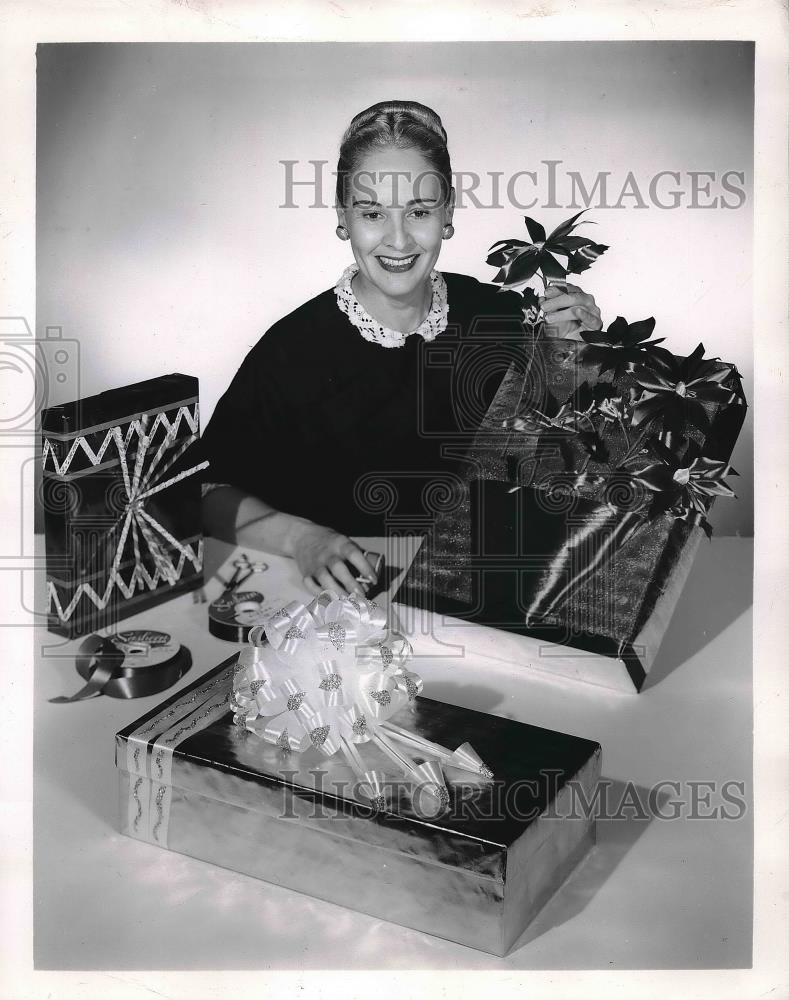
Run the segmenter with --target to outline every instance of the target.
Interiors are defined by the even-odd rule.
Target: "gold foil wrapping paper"
[[[227,700],[232,689],[233,664],[227,662],[117,735],[116,757],[119,773],[121,831],[130,836],[387,920],[500,955],[508,951],[537,912],[594,842],[594,818],[573,807],[573,794],[591,802],[601,766],[599,744],[422,698],[397,713],[397,722],[438,743],[449,733],[461,732],[492,766],[497,780],[488,783],[456,768],[447,773],[452,802],[446,814],[431,820],[420,816],[410,787],[395,775],[387,789],[387,809],[378,813],[353,797],[354,775],[345,762],[310,751],[287,754],[234,726]],[[379,768],[392,772],[383,758]]]

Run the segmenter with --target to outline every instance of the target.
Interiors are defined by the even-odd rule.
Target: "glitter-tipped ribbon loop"
[[[375,720],[385,720],[403,705],[402,696],[396,691],[394,681],[383,673],[368,674],[361,687],[366,699],[368,712]]]
[[[311,603],[309,607],[312,615],[316,623],[322,623],[329,619],[329,609],[333,603],[342,600],[339,594],[332,590],[327,589],[321,592]]]
[[[388,806],[386,792],[386,788],[388,783],[386,773],[378,770],[369,770],[364,772],[360,788],[361,793],[367,798],[371,806],[377,811],[385,811]]]
[[[284,647],[283,652],[292,653],[295,648],[295,643],[305,638],[307,629],[313,624],[313,619],[303,604],[292,603],[272,617],[266,624],[266,636],[272,648],[276,650]]]
[[[428,760],[417,766],[417,787],[414,793],[415,802],[420,809],[429,812],[439,812],[445,810],[450,805],[450,796],[445,782],[440,764],[433,760]]]
[[[464,742],[454,751],[452,765],[466,770],[478,773],[484,777],[492,777],[492,773],[479,756],[474,749],[468,742]]]
[[[304,628],[296,624],[292,624],[283,635],[279,650],[285,655],[294,655],[299,649],[300,644],[306,640],[307,634]]]
[[[274,685],[268,680],[257,679],[251,682],[250,687],[252,695],[255,699],[255,702],[258,713],[262,715],[268,715],[282,710],[283,698]]]
[[[401,670],[395,678],[395,686],[398,691],[405,695],[406,699],[411,703],[423,691],[423,681],[421,677],[413,672],[406,670]]]
[[[348,650],[354,649],[362,630],[356,627],[359,623],[347,622],[340,619],[318,626],[315,630],[315,637],[317,641],[326,645],[328,650],[333,650],[336,655],[348,654]]]
[[[311,745],[320,752],[328,756],[333,756],[340,748],[340,734],[334,718],[327,713],[315,709],[305,700],[297,711],[300,722],[309,738]]]
[[[344,738],[353,743],[364,743],[370,741],[370,726],[363,709],[355,703],[338,714],[340,730]]]
[[[288,722],[293,722],[281,715],[267,720],[263,717],[252,720],[247,716],[246,725],[248,730],[257,734],[269,743],[279,746],[283,749],[290,749]],[[304,735],[298,726],[299,731],[297,735]]]
[[[349,601],[357,612],[360,622],[364,625],[377,631],[384,632],[387,626],[387,620],[386,613],[375,602],[369,601],[359,598],[353,598]]]

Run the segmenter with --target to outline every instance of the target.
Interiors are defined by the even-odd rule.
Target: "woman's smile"
[[[400,258],[388,256],[377,255],[376,259],[384,270],[390,273],[401,273],[411,270],[420,255],[418,254],[413,254],[409,256]]]

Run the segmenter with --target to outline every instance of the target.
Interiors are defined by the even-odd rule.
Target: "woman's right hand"
[[[355,575],[364,576],[376,581],[375,569],[364,556],[363,550],[350,539],[330,528],[308,522],[298,532],[292,543],[292,550],[306,587],[315,595],[324,589],[338,590],[363,596],[366,588],[357,582],[348,567],[346,561],[358,571]]]

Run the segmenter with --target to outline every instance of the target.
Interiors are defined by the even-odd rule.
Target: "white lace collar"
[[[440,272],[432,271],[430,277],[433,288],[433,296],[430,309],[424,321],[411,333],[405,334],[386,327],[374,320],[359,302],[351,287],[351,282],[358,269],[357,264],[352,264],[344,270],[334,289],[338,306],[367,341],[389,348],[401,347],[405,344],[407,337],[418,333],[426,341],[431,341],[446,329],[448,310],[446,282]]]

